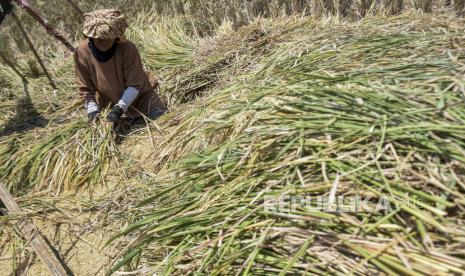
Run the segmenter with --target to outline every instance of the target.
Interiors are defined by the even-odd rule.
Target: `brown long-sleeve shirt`
[[[88,39],[84,39],[76,49],[74,54],[76,78],[80,96],[87,101],[96,101],[102,107],[116,104],[120,99],[127,87],[135,87],[140,93],[128,111],[129,117],[140,117],[139,112],[146,115],[152,111],[165,110],[166,108],[158,96],[155,90],[157,84],[154,78],[149,77],[144,71],[141,59],[138,51],[135,45],[129,41],[125,41],[118,44],[114,55],[109,61],[101,63],[94,58],[88,46]]]

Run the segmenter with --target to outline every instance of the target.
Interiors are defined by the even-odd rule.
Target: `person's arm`
[[[125,81],[125,87],[132,87],[140,91],[143,89],[147,81],[147,76],[144,70],[141,58],[138,50],[136,46],[132,43],[128,42],[123,60],[123,69]]]
[[[85,101],[85,105],[86,111],[89,116],[94,118],[99,111],[99,108],[96,101],[96,90],[91,80],[89,71],[88,67],[83,59],[79,56],[79,51],[78,49],[74,52],[75,70],[75,77],[80,97]]]
[[[121,98],[118,102],[117,105],[121,107],[125,113],[139,95],[139,90],[131,86],[125,90]]]
[[[128,42],[126,46],[124,58],[123,62],[123,69],[126,89],[120,101],[121,105],[125,108],[125,112],[135,100],[137,98],[147,81],[147,76],[143,68],[143,65],[140,56],[139,52],[135,45],[129,42]]]
[[[144,71],[141,59],[138,51],[135,45],[129,42],[125,47],[126,47],[123,60],[123,69],[126,89],[117,104],[113,107],[112,111],[108,114],[107,119],[112,122],[116,122],[121,118],[122,114],[126,112],[139,95],[144,86],[145,82],[147,82],[147,77]]]

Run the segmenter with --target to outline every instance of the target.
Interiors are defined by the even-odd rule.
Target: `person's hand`
[[[93,111],[95,112],[88,113],[88,115],[89,121],[94,122],[98,121],[99,119],[99,111]]]
[[[107,120],[110,122],[111,122],[115,123],[119,121],[124,112],[124,111],[120,106],[116,105],[112,108],[112,109],[107,116]]]

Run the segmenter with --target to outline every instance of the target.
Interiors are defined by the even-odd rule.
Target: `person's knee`
[[[156,120],[157,119],[166,113],[166,110],[157,110],[149,112],[149,113],[147,117],[152,120]]]

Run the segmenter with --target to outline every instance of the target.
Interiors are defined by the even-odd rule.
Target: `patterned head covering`
[[[127,27],[128,27],[127,18],[121,11],[114,9],[103,9],[84,14],[85,19],[84,23],[83,34],[86,36],[91,38],[108,39],[124,38],[124,34]]]

